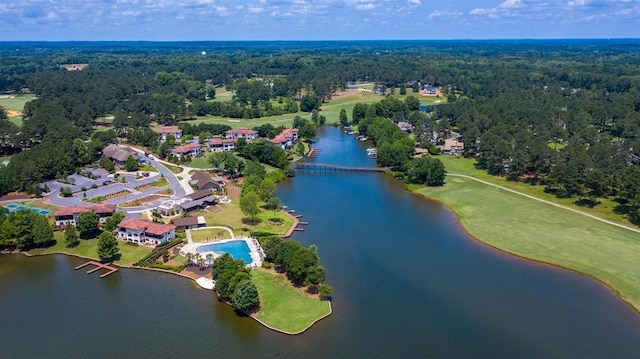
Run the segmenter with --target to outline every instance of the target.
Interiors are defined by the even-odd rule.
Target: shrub
[[[270,269],[272,266],[270,262],[266,261],[265,260],[262,264],[262,267],[266,269]]]

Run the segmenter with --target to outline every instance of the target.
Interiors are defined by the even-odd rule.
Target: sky
[[[351,40],[400,39],[519,39],[590,38],[640,38],[640,0],[486,0],[480,1],[458,0],[182,0],[0,0],[0,41],[133,41],[138,40],[161,41],[244,40]]]

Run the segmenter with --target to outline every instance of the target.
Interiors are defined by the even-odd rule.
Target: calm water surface
[[[443,207],[402,190],[402,184],[381,174],[344,174],[302,173],[278,187],[281,199],[311,224],[295,237],[306,245],[318,244],[322,263],[327,269],[327,280],[334,288],[333,314],[300,336],[286,336],[263,328],[251,319],[239,317],[228,307],[214,300],[211,292],[198,289],[191,281],[169,275],[136,270],[123,270],[104,279],[72,268],[83,261],[58,255],[30,259],[20,256],[0,256],[0,357],[174,357],[183,356],[243,358],[255,357],[274,358],[426,358],[640,358],[640,316],[600,284],[581,275],[518,259],[485,247],[464,234],[453,215]],[[364,154],[367,145],[328,127],[316,146],[323,149],[317,162],[356,165],[374,165]]]

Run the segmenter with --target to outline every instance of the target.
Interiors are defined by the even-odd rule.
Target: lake
[[[607,288],[586,276],[510,256],[481,244],[465,234],[454,215],[443,206],[405,191],[401,182],[382,174],[303,172],[279,185],[278,195],[310,224],[294,236],[305,245],[316,244],[327,273],[327,281],[333,288],[333,314],[299,336],[289,336],[270,331],[249,318],[239,316],[229,307],[215,300],[212,292],[199,289],[193,282],[176,276],[139,270],[124,270],[103,279],[72,268],[83,261],[59,255],[35,258],[4,255],[0,259],[0,357],[174,357],[183,356],[287,358],[291,357],[408,358],[640,358],[640,316]],[[315,146],[323,150],[315,162],[373,167],[375,161],[366,157],[367,143],[358,141],[334,128],[325,128]]]

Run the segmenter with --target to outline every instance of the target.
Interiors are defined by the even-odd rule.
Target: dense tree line
[[[4,207],[0,207],[0,250],[22,250],[26,251],[35,248],[48,247],[54,245],[56,242],[53,235],[53,230],[46,217],[29,210],[28,209],[10,212]]]
[[[229,253],[225,253],[215,259],[211,267],[212,278],[216,281],[215,289],[219,297],[224,300],[231,302],[235,309],[247,312],[258,309],[260,303],[257,289],[251,281],[250,271],[245,265],[244,261],[240,259],[234,259]]]

